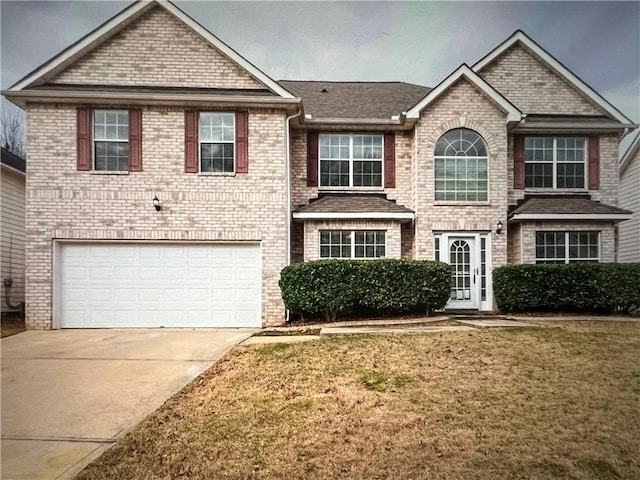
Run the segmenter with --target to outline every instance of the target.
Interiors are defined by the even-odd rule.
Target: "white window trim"
[[[127,127],[129,130],[129,110],[123,109],[116,109],[101,108],[97,109],[92,109],[91,115],[91,131],[92,153],[92,172],[106,173],[111,174],[117,174],[121,172],[124,174],[129,172],[130,164],[129,166],[131,152],[128,149],[127,162],[127,170],[96,170],[96,142],[113,143],[125,143],[129,144],[129,134],[124,140],[120,139],[106,139],[95,138],[95,129],[96,125],[95,116],[97,112],[109,112],[118,114],[123,113],[127,115]]]
[[[384,159],[385,155],[384,134],[375,132],[356,132],[352,133],[338,132],[319,133],[318,144],[318,188],[322,190],[342,190],[346,189],[379,190],[384,189],[385,182]],[[353,139],[354,135],[373,135],[381,137],[381,149],[382,155],[380,160],[381,168],[381,185],[377,186],[353,186],[353,164],[354,160],[361,161],[376,161],[379,159],[353,159]],[[343,161],[348,160],[349,164],[349,186],[330,186],[321,184],[321,164],[323,160],[326,161]],[[323,159],[320,154],[321,148],[321,138],[327,136],[333,136],[336,135],[342,135],[349,136],[349,159],[335,159],[327,158]]]
[[[198,114],[198,160],[198,173],[209,176],[231,176],[235,175],[237,166],[237,148],[236,143],[237,131],[236,116],[234,112],[222,111],[200,111]],[[203,114],[208,114],[231,115],[233,118],[233,142],[203,142],[201,136],[200,127],[201,129],[201,119]],[[233,171],[221,171],[217,172],[213,171],[203,171],[202,167],[201,148],[203,143],[206,144],[224,144],[233,143]]]
[[[530,189],[537,190],[547,189],[558,190],[587,190],[589,183],[588,175],[589,143],[586,136],[578,135],[525,135],[525,143],[527,138],[553,138],[553,157],[552,162],[553,178],[553,183],[551,187],[524,187],[528,190]],[[584,142],[584,149],[585,155],[583,163],[584,167],[584,183],[582,187],[557,187],[557,168],[558,164],[557,157],[557,138],[582,138]],[[551,162],[528,161],[524,157],[525,171],[525,186],[526,184],[526,165],[535,163],[540,164],[545,164]],[[523,154],[526,158],[526,145]],[[560,162],[563,163],[580,163],[578,162]]]
[[[489,167],[489,156],[467,156],[463,157],[445,156],[434,156],[434,201],[436,202],[460,204],[476,204],[489,203],[490,194],[489,189],[489,180],[490,176]],[[472,159],[479,160],[485,160],[487,169],[486,188],[486,192],[487,198],[483,200],[457,200],[435,199],[438,192],[436,188],[436,182],[438,179],[436,175],[435,161],[440,159],[445,161],[452,159],[457,159],[458,158]],[[469,181],[467,178],[465,181]]]
[[[339,229],[333,230],[318,230],[318,259],[355,260],[374,260],[387,258],[387,230],[367,230],[357,229],[353,230]],[[350,250],[351,254],[350,257],[321,257],[321,251],[322,245],[320,232],[339,232],[349,232],[350,236]],[[369,233],[372,232],[374,233],[383,232],[385,237],[384,239],[385,255],[384,257],[355,257],[355,237],[357,232]],[[374,244],[374,249],[375,247],[377,244]]]
[[[564,234],[564,238],[565,254],[564,259],[560,258],[537,258],[537,251],[534,256],[535,264],[545,264],[546,261],[555,261],[564,260],[563,264],[587,262],[594,262],[601,263],[602,252],[601,231],[587,230],[561,231],[545,230],[535,231],[535,234],[540,233],[549,233]],[[571,258],[569,255],[569,235],[574,233],[597,233],[597,238],[598,254],[597,258]],[[534,249],[537,249],[537,242],[534,242]],[[539,259],[542,263],[538,263]]]

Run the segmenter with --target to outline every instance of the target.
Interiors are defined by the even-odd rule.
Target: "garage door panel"
[[[70,328],[139,327],[261,327],[261,268],[260,247],[256,244],[251,245],[155,244],[98,243],[92,244],[61,244],[58,265],[60,282],[57,286],[61,326]]]

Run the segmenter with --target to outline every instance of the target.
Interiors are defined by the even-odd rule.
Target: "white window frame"
[[[523,159],[525,171],[525,188],[527,189],[582,190],[587,189],[588,183],[588,169],[589,150],[588,152],[589,143],[586,136],[578,135],[527,135],[524,140],[525,144],[523,154]],[[557,142],[558,138],[581,138],[584,142],[584,158],[583,162],[584,170],[584,185],[581,187],[557,187],[557,169],[558,165],[557,154]],[[526,161],[526,142],[527,138],[553,138],[552,163],[552,187],[540,187],[526,186],[527,181],[526,170],[526,164],[532,164],[549,163],[551,162],[531,161]],[[578,162],[566,162],[559,162],[562,163],[580,163]]]
[[[99,172],[107,172],[111,171],[118,172],[124,172],[129,171],[130,167],[131,154],[130,150],[129,139],[130,132],[129,131],[129,111],[125,109],[94,109],[92,112],[91,139],[92,139],[92,170]],[[127,153],[127,168],[123,170],[114,170],[102,169],[98,170],[96,167],[96,142],[105,143],[126,143],[128,146]],[[102,138],[97,138],[95,132],[96,124],[96,114],[99,112],[121,114],[126,114],[127,120],[127,137],[123,139],[118,138],[114,139]],[[107,124],[103,124],[106,128]]]
[[[236,144],[237,130],[236,116],[234,112],[223,111],[200,111],[198,115],[198,172],[210,175],[226,175],[235,174],[237,163],[237,148]],[[233,143],[233,169],[230,171],[221,170],[223,171],[202,170],[202,144],[228,144]],[[233,119],[233,138],[232,142],[226,141],[215,142],[211,141],[203,141],[201,133],[201,124],[203,115],[230,115]]]
[[[318,230],[318,259],[333,259],[356,260],[370,260],[388,258],[386,257],[387,251],[387,230],[372,230],[352,229],[354,230],[339,229],[329,230]],[[321,238],[321,233],[334,233],[337,232],[347,232],[350,236],[350,257],[324,257],[321,255],[323,246]],[[385,255],[380,257],[375,256],[371,257],[355,257],[356,249],[356,240],[355,242],[356,233],[365,233],[363,234],[372,233],[376,234],[383,233],[384,235],[384,241]],[[373,246],[375,250],[380,244],[374,242]],[[365,242],[365,253],[367,244]]]
[[[384,173],[385,148],[384,141],[384,134],[372,132],[357,132],[353,133],[337,132],[321,133],[318,139],[318,185],[319,189],[330,189],[337,190],[349,188],[350,189],[384,189],[385,182]],[[381,168],[381,184],[369,186],[354,186],[353,178],[354,180],[353,165],[354,161],[378,161],[378,159],[354,159],[353,154],[354,148],[353,139],[355,135],[364,136],[377,136],[381,138],[381,156],[380,160]],[[322,185],[321,165],[323,161],[349,161],[349,185],[342,186],[338,185],[333,186],[327,185]],[[322,137],[333,136],[339,136],[337,135],[349,136],[349,158],[342,159],[324,158],[320,155],[321,149]]]
[[[474,130],[467,128],[461,127],[452,130],[467,130],[477,135],[482,142],[487,155],[483,156],[471,155],[466,155],[462,157],[447,155],[435,155],[435,148],[434,146],[433,177],[433,197],[435,202],[439,204],[446,204],[450,203],[461,204],[487,204],[490,200],[490,173],[489,150],[485,140],[479,133]],[[484,160],[486,163],[486,179],[483,180],[486,182],[486,199],[466,200],[437,199],[437,196],[439,191],[436,186],[436,182],[440,180],[446,182],[447,180],[442,178],[438,178],[436,173],[437,171],[436,164],[437,160],[443,160],[446,172],[446,162],[450,160],[456,160],[459,158],[465,158],[465,160]],[[451,131],[447,131],[436,140],[436,145],[441,139]],[[444,189],[441,193],[449,192],[453,191]],[[476,194],[480,194],[481,190],[475,190]],[[465,177],[464,181],[468,182],[471,180]],[[468,195],[469,190],[465,190],[465,195]],[[453,192],[457,193],[459,192],[456,188]]]
[[[564,258],[538,258],[537,253],[537,237],[534,244],[535,254],[535,264],[558,264],[561,260],[563,264],[578,263],[585,263],[589,262],[594,263],[601,263],[602,250],[601,235],[601,231],[589,230],[557,231],[547,230],[535,231],[536,237],[538,233],[545,233],[564,234],[564,243],[565,253]],[[592,234],[597,233],[597,243],[598,253],[597,258],[582,257],[574,258],[570,257],[569,252],[569,234]]]

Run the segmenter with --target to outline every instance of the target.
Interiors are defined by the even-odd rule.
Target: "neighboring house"
[[[0,299],[2,312],[16,311],[15,307],[10,309],[7,303],[5,282],[11,282],[8,299],[10,305],[17,307],[25,298],[25,194],[26,164],[25,160],[1,146],[1,166],[0,211],[1,235],[0,256],[1,262],[0,275],[3,282],[0,286],[1,294]]]
[[[627,209],[633,212],[632,219],[619,223],[619,242],[618,261],[623,262],[640,262],[640,131],[638,131],[634,139],[623,156],[621,158],[619,166],[620,184],[619,202],[621,208]]]
[[[519,30],[472,67],[463,64],[433,89],[399,82],[275,82],[168,1],[133,4],[3,93],[27,111],[30,159],[27,210],[27,323],[30,328],[168,326],[259,326],[283,323],[286,314],[278,286],[279,271],[290,262],[327,258],[392,258],[441,259],[453,265],[450,308],[493,310],[491,269],[509,263],[615,261],[615,223],[630,218],[628,211],[617,208],[619,140],[636,125]]]

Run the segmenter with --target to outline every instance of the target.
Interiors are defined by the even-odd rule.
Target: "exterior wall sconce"
[[[500,220],[499,219],[496,225],[496,234],[501,234],[503,231],[504,226],[502,221]]]
[[[156,211],[160,211],[162,207],[161,208],[161,203],[156,194],[154,197],[152,201],[153,205],[156,210]]]

